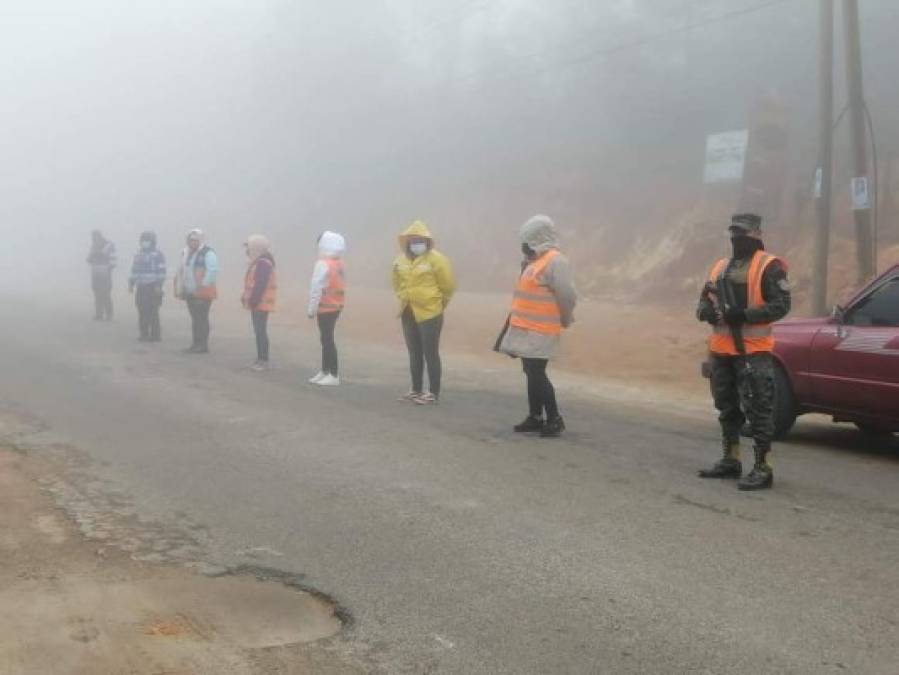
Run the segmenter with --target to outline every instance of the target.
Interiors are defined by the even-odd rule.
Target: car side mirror
[[[845,309],[838,304],[833,307],[831,314],[831,318],[834,322],[838,324],[842,324],[845,318]]]

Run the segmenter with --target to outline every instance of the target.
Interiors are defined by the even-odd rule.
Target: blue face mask
[[[424,254],[428,249],[427,244],[422,242],[418,242],[409,244],[409,251],[415,256],[419,256]]]
[[[140,245],[142,250],[148,250],[152,248],[152,242],[146,240],[142,241],[141,241]]]

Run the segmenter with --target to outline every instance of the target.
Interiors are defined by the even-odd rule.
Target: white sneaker
[[[265,371],[270,368],[268,361],[258,361],[251,366],[250,365],[251,370],[259,372]]]
[[[326,374],[314,384],[321,386],[336,386],[340,384],[340,380],[337,376]]]
[[[320,370],[316,375],[308,379],[308,382],[312,384],[318,384],[320,380],[321,380],[328,375]]]

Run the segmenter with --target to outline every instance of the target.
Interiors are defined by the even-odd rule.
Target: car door
[[[899,274],[883,279],[845,311],[842,321],[827,325],[816,336],[812,346],[811,359],[812,401],[818,406],[828,409],[892,418],[899,418]]]

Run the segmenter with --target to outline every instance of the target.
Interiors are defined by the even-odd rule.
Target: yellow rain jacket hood
[[[412,311],[416,322],[420,323],[441,315],[449,303],[456,288],[456,284],[449,259],[433,248],[433,237],[423,221],[416,221],[398,236],[401,251],[394,261],[392,278],[394,291],[400,303],[401,314],[408,306]],[[408,238],[416,236],[428,239],[429,245],[428,250],[422,255],[411,258],[407,251]]]

